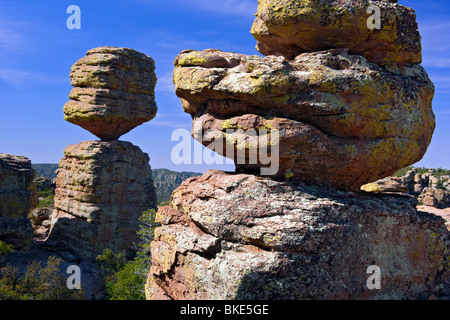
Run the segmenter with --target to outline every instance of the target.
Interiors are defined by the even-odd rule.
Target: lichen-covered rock
[[[257,41],[257,49],[265,55],[283,55],[288,59],[292,59],[299,54],[336,48],[349,48],[351,54],[358,54],[377,64],[393,67],[421,63],[421,38],[419,33],[414,10],[390,1],[375,1],[359,0],[353,1],[331,0],[259,0],[258,10],[251,32]],[[372,14],[367,11],[372,4],[380,8],[381,29],[369,29],[367,22]]]
[[[361,185],[389,176],[396,171],[420,160],[428,148],[435,126],[432,102],[434,87],[421,65],[406,66],[401,73],[392,73],[358,55],[351,55],[344,49],[335,49],[312,53],[301,54],[291,61],[273,56],[263,57],[224,52],[210,49],[203,51],[184,51],[175,60],[174,80],[177,95],[182,99],[184,110],[193,116],[193,137],[210,148],[217,139],[223,139],[223,148],[214,148],[216,152],[234,159],[237,167],[245,172],[263,167],[261,163],[244,163],[238,159],[239,150],[244,149],[245,159],[250,158],[252,145],[262,145],[263,141],[279,148],[279,167],[273,177],[299,179],[308,182],[329,185],[343,189],[358,190]],[[267,137],[276,130],[279,134],[279,144]],[[260,134],[245,134],[249,128]],[[235,151],[230,155],[226,153],[228,147]],[[232,134],[226,130],[236,130]]]
[[[353,299],[426,299],[432,295],[438,297],[450,295],[450,234],[445,225],[445,220],[435,215],[416,211],[416,200],[409,196],[361,194],[316,186],[307,186],[300,182],[281,182],[265,177],[243,174],[229,174],[211,169],[202,176],[190,178],[174,191],[170,205],[159,209],[157,220],[163,225],[156,230],[152,247],[152,265],[146,287],[148,299]],[[367,285],[369,281],[368,266],[380,267],[380,289],[370,290]]]
[[[78,125],[104,140],[115,140],[137,126],[154,118],[157,111],[154,94],[154,90],[156,83],[155,66],[152,58],[144,54],[128,48],[100,47],[88,51],[86,56],[75,63],[72,67],[70,75],[72,84],[75,88],[69,94],[70,101],[64,105],[65,120]]]
[[[361,186],[361,190],[368,192],[380,193],[389,192],[394,192],[409,193],[410,187],[403,177],[398,177],[390,176],[365,185]]]
[[[94,257],[102,252],[107,247],[114,251],[130,251],[136,238],[139,223],[138,219],[144,211],[150,208],[156,208],[156,198],[148,155],[135,146],[128,142],[118,141],[87,141],[74,145],[69,145],[64,152],[64,157],[60,162],[60,169],[56,180],[55,209],[52,216],[52,226],[49,239],[65,243],[82,256],[87,257]]]
[[[37,204],[37,199],[35,187],[33,183],[36,174],[31,165],[31,161],[25,157],[0,153],[0,241],[4,241],[18,246],[22,246],[30,241],[33,235],[33,230],[28,215]]]

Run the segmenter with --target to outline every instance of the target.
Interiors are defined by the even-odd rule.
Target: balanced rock
[[[351,54],[362,55],[370,61],[382,65],[388,65],[392,67],[421,63],[421,38],[419,33],[414,10],[398,4],[394,1],[375,1],[361,0],[353,1],[331,0],[259,0],[258,10],[251,32],[257,41],[257,48],[263,55],[282,55],[288,59],[292,59],[299,54],[336,48],[349,48]],[[371,6],[376,6],[380,11],[380,23],[379,28],[369,28],[368,21],[372,13]]]
[[[33,230],[28,216],[33,209],[37,204],[38,200],[36,194],[35,186],[33,180],[36,174],[31,165],[31,161],[25,157],[0,153],[0,241],[4,241],[16,245],[20,247],[29,243],[33,235]]]
[[[279,167],[272,175],[277,178],[300,179],[309,183],[330,185],[341,189],[358,190],[361,185],[389,176],[396,171],[420,160],[428,148],[435,126],[432,102],[434,87],[423,67],[419,65],[405,66],[401,73],[392,73],[358,55],[350,55],[346,49],[333,49],[319,52],[299,54],[292,62],[282,57],[271,56],[263,57],[224,52],[210,49],[203,51],[184,51],[175,60],[174,80],[177,95],[181,98],[184,110],[193,116],[193,137],[220,154],[235,160],[239,172],[255,172],[266,165],[260,161],[249,163],[256,146],[267,146],[269,156],[279,156]],[[273,147],[278,155],[272,155]]]
[[[136,231],[138,230],[139,218],[145,210],[156,207],[156,198],[148,155],[135,146],[128,142],[118,141],[87,141],[74,145],[69,145],[64,152],[64,157],[60,162],[60,169],[56,181],[55,208],[52,218],[52,227],[49,238],[65,244],[84,257],[94,257],[102,252],[103,248],[109,248],[114,251],[129,251],[136,239]]]
[[[435,215],[416,211],[416,199],[410,196],[361,194],[316,186],[308,186],[300,182],[280,182],[266,177],[244,174],[230,174],[211,169],[202,176],[190,178],[184,182],[173,193],[170,205],[159,209],[157,220],[162,224],[155,232],[155,239],[152,243],[152,265],[146,287],[147,299],[252,299],[256,300],[287,299],[426,299],[433,295],[439,297],[450,295],[450,234],[445,225],[445,220]],[[368,285],[375,267],[380,271],[380,288],[374,291]]]
[[[157,111],[154,94],[154,90],[156,83],[155,66],[152,58],[144,54],[128,48],[100,47],[88,51],[86,56],[75,63],[72,67],[70,75],[72,84],[75,88],[71,91],[69,96],[71,100],[64,105],[65,120],[78,125],[104,140],[115,140],[137,126],[154,118]]]

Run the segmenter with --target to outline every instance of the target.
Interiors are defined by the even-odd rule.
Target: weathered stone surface
[[[362,186],[361,189],[367,192],[381,193],[388,192],[400,192],[409,193],[409,186],[406,182],[402,177],[394,177],[390,176],[392,177],[387,177],[376,181]]]
[[[25,157],[0,153],[0,241],[4,241],[15,245],[19,247],[30,241],[33,235],[33,230],[28,215],[37,204],[36,191],[33,182],[35,176],[35,172],[31,166],[31,161]]]
[[[95,256],[107,247],[117,251],[129,251],[135,240],[138,227],[138,219],[144,211],[150,208],[156,208],[156,198],[148,155],[129,142],[117,141],[108,142],[104,141],[86,141],[76,145],[69,145],[64,152],[64,157],[60,162],[60,169],[56,180],[55,209],[52,218],[52,229],[48,240],[56,240],[67,244],[84,257]]]
[[[26,217],[29,212],[37,205],[36,191],[32,180],[35,178],[35,172],[31,166],[31,161],[25,157],[0,153],[0,212],[1,216],[18,217]]]
[[[411,196],[360,194],[315,186],[307,186],[300,182],[278,182],[266,177],[243,174],[229,174],[211,169],[202,176],[188,179],[173,193],[170,205],[160,209],[157,220],[163,225],[156,230],[152,248],[152,265],[146,287],[147,299],[426,299],[431,296],[440,297],[450,294],[450,234],[445,225],[445,220],[432,214],[418,212],[415,208],[416,200]],[[375,264],[381,269],[381,289],[371,291],[367,287],[367,268]]]
[[[419,33],[414,10],[390,1],[375,1],[359,0],[353,1],[331,0],[259,0],[258,10],[251,32],[257,41],[257,48],[263,55],[283,55],[288,59],[292,59],[299,54],[336,48],[349,48],[351,54],[361,55],[375,63],[392,67],[421,63],[421,38]],[[371,14],[366,11],[372,4],[380,7],[381,29],[369,29],[367,23]]]
[[[359,55],[351,55],[343,49],[301,54],[292,61],[288,61],[283,57],[270,56],[266,57],[250,56],[210,49],[203,51],[184,51],[175,60],[174,80],[177,95],[182,99],[184,110],[193,116],[193,137],[211,148],[211,143],[218,139],[224,139],[223,149],[213,149],[223,156],[229,145],[234,152],[229,157],[235,160],[238,169],[246,172],[263,167],[261,163],[252,164],[239,162],[237,158],[239,149],[245,149],[247,161],[251,152],[252,141],[260,145],[266,140],[275,145],[268,137],[275,128],[279,133],[279,169],[274,176],[278,178],[288,177],[314,183],[325,184],[344,189],[358,190],[361,185],[389,176],[398,170],[419,161],[427,150],[435,127],[435,122],[431,104],[434,93],[434,86],[423,68],[419,65],[407,66],[398,74],[389,72]],[[252,135],[244,133],[253,128],[258,134],[264,130],[268,134]],[[198,134],[198,127],[201,133],[209,131],[208,135]],[[227,130],[236,130],[234,134],[227,133]]]
[[[419,202],[423,202],[423,205],[428,206],[434,207],[440,209],[444,209],[450,207],[450,191],[439,189],[427,187],[422,192],[418,198]]]
[[[447,229],[450,231],[450,208],[440,209],[434,207],[423,205],[419,205],[416,209],[422,212],[426,212],[439,216],[441,216],[446,222]]]
[[[78,125],[104,140],[115,140],[137,126],[154,118],[157,111],[154,95],[154,90],[156,83],[155,66],[152,58],[144,54],[128,48],[100,47],[88,51],[86,57],[79,60],[72,66],[70,75],[72,84],[75,88],[71,91],[69,96],[71,100],[64,105],[65,120]]]

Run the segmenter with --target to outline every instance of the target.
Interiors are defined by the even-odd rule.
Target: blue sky
[[[173,62],[178,53],[185,49],[201,50],[211,48],[248,54],[259,54],[255,48],[255,41],[249,32],[256,12],[257,0],[120,0],[98,1],[74,0],[70,1],[56,0],[16,1],[0,0],[0,152],[26,156],[34,163],[57,163],[63,157],[63,151],[67,145],[98,138],[81,128],[63,120],[63,106],[71,89],[69,74],[71,65],[85,55],[89,49],[101,46],[129,47],[149,55],[155,60],[158,80],[156,91],[158,114],[153,120],[136,128],[120,138],[138,146],[151,157],[151,168],[167,168],[178,171],[189,171],[204,172],[211,168],[233,170],[234,165],[174,165],[171,160],[171,150],[179,142],[171,141],[171,133],[178,128],[191,129],[191,117],[183,112],[179,98],[175,95],[172,80]],[[416,10],[423,46],[423,64],[436,86],[433,108],[436,115],[437,127],[427,154],[416,166],[450,168],[450,110],[447,106],[450,99],[450,4],[447,0],[423,1],[398,1]],[[66,27],[67,7],[73,4],[81,8],[81,30],[70,30]]]

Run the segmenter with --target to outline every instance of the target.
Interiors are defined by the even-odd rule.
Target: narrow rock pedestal
[[[55,199],[55,210],[52,217],[52,227],[49,240],[56,239],[66,244],[74,251],[84,257],[96,257],[104,248],[109,248],[114,251],[130,251],[133,244],[136,240],[136,231],[138,230],[139,218],[145,210],[156,207],[156,194],[154,189],[148,155],[135,146],[128,142],[120,141],[86,141],[79,144],[68,146],[64,152],[65,156],[60,162]]]
[[[73,89],[69,95],[70,100],[64,106],[64,116],[67,121],[80,126],[100,138],[103,141],[87,141],[67,147],[64,151],[64,157],[61,161],[55,189],[55,209],[52,215],[51,230],[46,243],[61,243],[80,256],[86,258],[94,258],[102,253],[103,249],[108,248],[115,252],[122,251],[133,252],[139,226],[139,218],[146,209],[156,209],[156,196],[149,163],[149,156],[138,147],[128,142],[117,140],[124,134],[143,123],[153,119],[157,111],[154,90],[157,81],[154,62],[151,57],[129,48],[107,47],[93,48],[72,66],[70,76]]]

